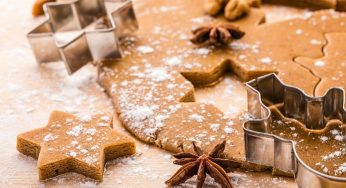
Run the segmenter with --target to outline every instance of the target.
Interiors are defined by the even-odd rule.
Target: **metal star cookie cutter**
[[[122,58],[122,53],[119,41],[122,38],[138,29],[138,24],[132,4],[132,0],[61,0],[58,2],[54,2],[45,4],[44,8],[47,19],[41,24],[27,34],[28,39],[36,59],[39,64],[44,63],[60,61],[64,61],[67,70],[70,75],[89,62],[110,59]],[[106,15],[110,23],[108,27],[104,28],[95,28],[97,20],[103,19]]]
[[[267,106],[262,101],[262,99],[269,100],[275,104],[280,103],[284,103],[284,113],[289,116],[301,121],[310,129],[321,129],[325,126],[327,121],[331,119],[339,119],[346,124],[346,111],[344,107],[344,90],[339,88],[331,88],[323,97],[310,97],[298,88],[284,84],[275,74],[269,74],[250,81],[246,83],[248,94],[248,110],[252,118],[243,124],[245,144],[246,160],[252,163],[259,164],[266,166],[272,167],[281,171],[291,173],[294,175],[298,187],[334,187],[332,188],[346,187],[346,178],[327,175],[319,172],[306,165],[298,155],[296,151],[294,142],[269,133],[267,130],[271,123],[271,112]],[[346,132],[344,131],[344,140],[346,137]]]

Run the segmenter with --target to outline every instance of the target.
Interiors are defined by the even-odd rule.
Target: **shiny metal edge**
[[[56,26],[52,22],[54,14],[49,13],[50,7],[63,6],[70,6],[72,10],[73,18],[80,16],[79,13],[78,8],[80,0],[74,0],[70,1],[54,2],[46,3],[44,6],[46,20],[27,33],[27,38],[33,51],[35,57],[38,64],[51,62],[64,61],[68,73],[72,74],[91,61],[98,61],[108,59],[118,59],[123,57],[119,41],[119,38],[126,36],[128,33],[133,32],[138,29],[138,24],[131,0],[96,0],[103,3],[103,6],[111,6],[117,4],[116,8],[112,7],[107,10],[111,11],[104,10],[111,23],[111,28],[95,29],[93,30],[87,29],[66,42],[62,43],[58,43],[54,35],[60,32],[55,32]],[[76,50],[78,55],[84,55],[81,60],[73,56]],[[91,42],[96,38],[97,38],[107,44],[103,45],[99,42]],[[82,45],[83,53],[75,47],[81,45]],[[122,20],[126,20],[126,24],[121,23]],[[59,18],[59,14],[55,16]],[[87,38],[86,43],[84,38]],[[116,16],[121,18],[114,17]]]
[[[345,123],[346,121],[346,111],[344,107],[344,90],[339,88],[332,88],[327,91],[326,94],[320,97],[311,97],[299,88],[284,84],[275,74],[269,74],[257,78],[246,83],[248,94],[248,107],[249,113],[252,117],[247,121],[243,125],[245,145],[246,160],[249,162],[266,166],[288,173],[293,174],[299,187],[346,187],[346,178],[327,175],[315,170],[307,165],[299,156],[296,150],[294,142],[272,134],[266,133],[266,129],[269,125],[271,120],[271,112],[267,106],[262,102],[262,96],[268,88],[262,88],[262,87],[271,85],[272,94],[275,94],[275,87],[279,89],[280,96],[275,96],[283,101],[287,92],[291,92],[295,95],[303,98],[297,100],[314,101],[322,102],[322,105],[331,105],[330,101],[334,102],[335,102],[331,108],[339,107],[338,111],[342,113],[340,120]],[[338,100],[330,99],[333,97],[338,97]],[[338,95],[329,94],[334,92],[338,93]],[[323,103],[326,100],[330,100],[327,104]],[[305,115],[304,122],[309,117]],[[344,130],[344,139],[346,139],[345,132]],[[283,144],[286,150],[281,147]],[[279,100],[278,102],[284,102]]]

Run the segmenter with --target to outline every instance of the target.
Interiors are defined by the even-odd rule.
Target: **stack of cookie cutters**
[[[47,19],[41,24],[28,33],[27,37],[32,48],[34,54],[38,63],[43,63],[60,61],[64,61],[67,70],[70,75],[91,61],[98,61],[108,59],[117,59],[122,57],[122,53],[119,40],[138,29],[138,24],[132,4],[132,0],[58,0],[58,2],[45,3],[44,9]],[[94,28],[98,20],[102,19],[106,15],[110,23],[109,27],[100,29]]]
[[[323,129],[328,121],[332,119],[339,119],[346,124],[346,111],[344,108],[344,91],[339,88],[331,88],[323,97],[310,97],[298,88],[286,85],[274,74],[270,74],[258,78],[247,83],[248,99],[248,111],[252,117],[250,121],[245,122],[243,127],[244,131],[246,158],[248,162],[272,167],[281,171],[293,174],[299,187],[311,187],[315,188],[324,187],[328,187],[337,188],[346,187],[346,178],[331,176],[319,172],[306,165],[298,155],[295,148],[295,144],[293,141],[284,139],[272,134],[269,134],[267,130],[271,125],[271,111],[263,104],[262,99],[268,100],[274,104],[284,103],[284,113],[286,116],[298,119],[304,123],[308,129]],[[346,138],[346,134],[344,129],[344,141]]]

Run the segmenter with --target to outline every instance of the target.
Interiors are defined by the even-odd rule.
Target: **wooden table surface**
[[[84,68],[72,76],[68,76],[62,63],[55,63],[41,66],[37,65],[33,56],[25,34],[45,18],[32,18],[31,13],[32,0],[14,0],[10,1],[0,0],[0,55],[1,59],[0,68],[0,95],[0,187],[87,187],[165,187],[164,182],[178,167],[172,164],[172,159],[170,153],[137,141],[137,154],[131,157],[115,160],[107,163],[103,183],[97,183],[78,174],[70,173],[54,178],[45,182],[39,182],[37,173],[36,160],[23,155],[16,151],[16,137],[19,133],[39,127],[45,126],[51,111],[56,109],[78,114],[90,114],[101,111],[113,114],[112,104],[98,84],[96,78],[96,70],[91,65]],[[239,171],[230,174],[235,187],[296,187],[293,179],[271,176],[269,172],[261,173]],[[224,110],[234,110],[224,102],[231,99],[235,96],[229,95],[232,89],[229,83],[229,79],[236,79],[231,75],[227,75],[223,81],[213,88],[206,88],[196,89],[197,101],[213,100],[217,94],[219,100],[215,100],[214,104]],[[287,15],[284,19],[303,11],[290,8],[264,6],[268,13],[267,17],[269,21],[275,21],[283,18],[282,14]],[[128,134],[115,117],[115,129]],[[206,187],[217,187],[213,180],[208,178]],[[181,187],[194,187],[194,178],[186,183]],[[245,86],[239,85],[240,91],[245,98]]]

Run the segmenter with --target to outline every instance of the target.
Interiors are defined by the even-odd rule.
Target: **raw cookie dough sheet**
[[[68,173],[45,182],[39,182],[37,173],[36,160],[21,154],[15,148],[17,134],[46,125],[50,112],[55,109],[62,110],[78,114],[92,114],[102,111],[112,115],[113,108],[110,100],[97,83],[96,72],[92,66],[88,66],[71,77],[68,76],[62,64],[53,64],[42,66],[37,66],[25,36],[26,32],[45,18],[32,19],[30,9],[33,1],[23,1],[15,0],[10,2],[1,0],[0,5],[1,9],[0,18],[0,56],[2,60],[0,67],[0,73],[2,77],[0,81],[1,87],[0,112],[0,184],[5,187],[17,187],[62,186],[76,187],[87,186],[114,187],[164,187],[164,181],[179,167],[172,164],[172,159],[169,153],[155,147],[136,141],[138,149],[135,156],[116,160],[107,164],[103,182],[96,183],[80,175]],[[211,101],[222,110],[231,115],[237,112],[229,102],[237,95],[240,102],[244,100],[245,94],[245,86],[232,85],[231,79],[237,79],[229,73],[220,83],[212,88],[205,88],[197,89],[195,94],[197,101]],[[292,179],[271,176],[269,172],[257,173],[239,171],[232,174],[234,187],[296,187]],[[267,21],[278,20],[277,14],[288,18],[301,11],[293,8],[264,6],[268,10]],[[124,133],[128,134],[123,128],[115,116],[114,128]],[[218,187],[211,179],[207,179],[207,187]],[[185,183],[185,187],[194,186],[193,179]],[[234,88],[244,87],[238,93],[234,93]]]

